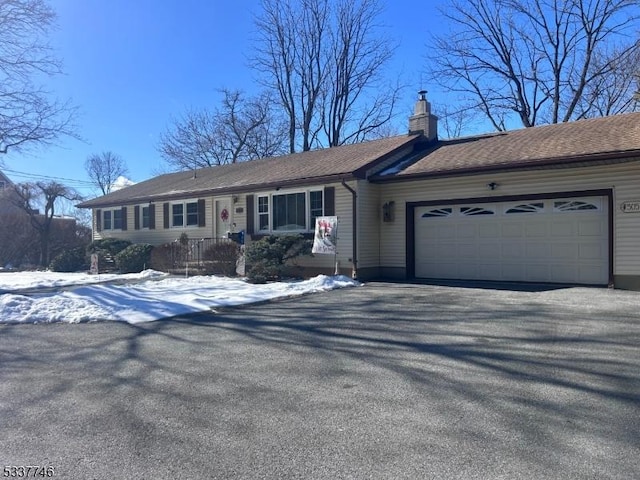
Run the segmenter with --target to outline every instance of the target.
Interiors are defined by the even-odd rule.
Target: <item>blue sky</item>
[[[244,0],[236,2],[221,0],[56,0],[51,2],[58,15],[58,29],[50,40],[64,63],[65,75],[51,80],[48,85],[62,99],[70,98],[80,108],[79,133],[84,140],[63,139],[58,146],[32,151],[27,154],[10,153],[0,158],[9,177],[16,182],[31,180],[34,175],[61,178],[86,196],[96,196],[96,190],[90,187],[83,163],[90,154],[111,151],[122,156],[129,168],[129,177],[135,181],[146,180],[162,170],[163,163],[156,149],[159,135],[169,126],[172,117],[178,117],[189,108],[216,107],[220,100],[218,89],[225,87],[252,93],[259,89],[248,62],[254,34],[253,17],[260,12],[260,0]],[[386,2],[383,21],[398,46],[391,73],[401,76],[407,87],[407,97],[398,110],[398,129],[403,132],[418,90],[424,87],[430,91],[429,97],[435,107],[438,101],[438,92],[424,84],[422,70],[430,32],[443,26],[436,7],[446,1],[390,0]]]

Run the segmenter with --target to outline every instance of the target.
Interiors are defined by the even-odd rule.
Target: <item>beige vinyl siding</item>
[[[381,221],[381,202],[379,192],[380,188],[379,185],[372,184],[366,181],[358,181],[357,186],[357,193],[358,251],[358,268],[377,268],[380,264],[380,229],[382,228]]]
[[[232,197],[238,198],[235,204],[233,204],[233,221],[236,225],[235,228],[235,232],[245,231],[245,233],[247,229],[246,222],[246,215],[247,210],[246,199],[246,195],[236,195]]]
[[[381,186],[360,179],[357,183],[357,237],[358,269],[378,269],[380,265],[380,231],[386,227],[382,222],[382,204],[388,200],[380,197]],[[414,145],[402,149],[365,173],[367,177],[373,174],[383,171],[405,156],[410,155],[413,151]],[[370,271],[369,275],[376,276],[379,274]]]
[[[396,201],[395,219],[393,223],[381,224],[380,238],[381,252],[381,266],[405,268],[406,261],[405,228],[406,224],[406,203],[419,201],[479,198],[589,190],[613,189],[614,205],[614,275],[640,275],[640,258],[637,239],[640,238],[640,214],[624,213],[620,211],[620,204],[625,201],[640,200],[640,162],[618,164],[587,167],[538,170],[524,172],[498,173],[461,177],[411,181],[380,185],[380,199]],[[499,185],[493,192],[486,186],[493,181]]]
[[[339,261],[339,267],[344,270],[351,268],[352,250],[352,234],[353,230],[352,213],[352,194],[340,183],[332,183],[334,184],[319,185],[316,187],[304,187],[305,190],[310,189],[322,189],[326,187],[335,187],[335,213],[338,217],[338,253],[335,259],[333,255],[315,255],[312,257],[302,257],[296,260],[296,264],[302,267],[325,270],[332,273],[334,268],[334,260]],[[236,216],[234,219],[238,230],[244,229],[246,232],[246,198],[244,195],[239,201],[238,205],[240,205],[240,201],[244,202],[243,207],[244,213],[244,217]],[[349,186],[355,189],[355,182],[347,182]],[[247,245],[251,243],[251,239],[246,236],[246,241]],[[287,193],[287,190],[281,190],[277,193]],[[255,196],[260,195],[261,192],[257,192]]]
[[[297,262],[300,266],[309,268],[328,269],[332,274],[334,267],[334,260],[338,260],[339,268],[345,270],[351,268],[352,251],[352,240],[353,225],[352,216],[352,194],[340,183],[332,184],[322,185],[321,188],[328,186],[335,187],[335,213],[338,217],[338,241],[336,258],[334,259],[334,255],[318,254],[311,257],[301,257]],[[346,182],[350,187],[355,189],[355,182]]]
[[[212,237],[213,225],[212,202],[212,198],[205,198],[205,227],[172,227],[165,230],[163,220],[163,202],[155,203],[155,229],[141,228],[137,230],[134,227],[134,221],[135,215],[134,211],[135,205],[123,205],[127,207],[127,230],[103,230],[98,232],[96,226],[96,209],[93,210],[93,239],[96,240],[110,237],[128,240],[134,243],[148,243],[154,245],[160,245],[166,243],[172,242],[180,237],[183,232],[187,234],[190,238],[208,238]],[[198,199],[190,198],[185,201],[193,201]],[[102,211],[111,209],[112,208],[99,209]]]

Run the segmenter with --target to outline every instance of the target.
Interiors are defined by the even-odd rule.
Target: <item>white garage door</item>
[[[564,198],[510,202],[415,207],[415,276],[419,278],[470,279],[509,281],[574,283],[585,284],[606,284],[608,280],[608,242],[607,197],[586,197],[582,198]]]

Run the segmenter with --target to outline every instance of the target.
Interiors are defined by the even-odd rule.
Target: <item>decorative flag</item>
[[[337,216],[325,216],[321,217],[316,217],[315,232],[312,253],[317,254],[336,254],[337,236],[337,230],[338,220]]]

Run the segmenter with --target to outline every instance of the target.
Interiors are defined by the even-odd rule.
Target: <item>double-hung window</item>
[[[184,204],[172,204],[172,227],[180,227],[184,226]]]
[[[199,218],[198,201],[194,202],[176,203],[171,205],[172,221],[171,225],[174,227],[184,227],[199,226]]]
[[[102,213],[102,230],[121,230],[123,227],[123,214],[122,209],[118,208],[119,209],[104,210]]]
[[[190,202],[186,204],[186,226],[198,226],[198,206],[197,202]]]
[[[112,211],[110,210],[105,210],[103,213],[103,221],[102,228],[105,230],[111,230],[112,228]]]
[[[310,191],[257,195],[257,210],[258,230],[262,232],[297,232],[314,230],[315,224],[315,218],[323,215],[323,190],[312,190]]]
[[[265,231],[269,230],[269,224],[270,226],[269,217],[269,196],[258,196],[258,213],[259,231]]]
[[[142,228],[149,228],[150,209],[149,206],[143,206],[141,207],[142,217]]]
[[[315,221],[316,217],[322,216],[324,211],[323,206],[323,191],[310,191],[309,194],[310,214],[309,217],[310,218],[309,229],[313,230],[315,227]]]
[[[116,230],[122,229],[122,210],[118,209],[114,210],[113,211],[113,229]]]

